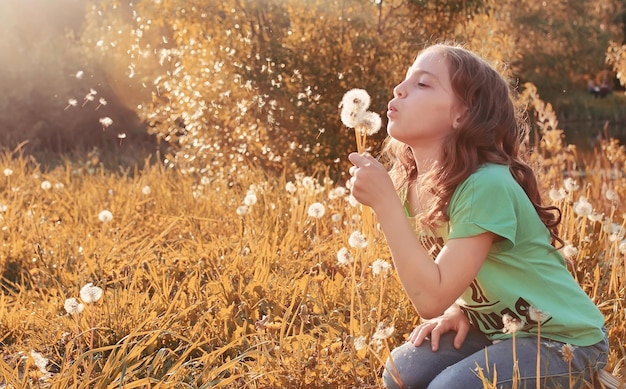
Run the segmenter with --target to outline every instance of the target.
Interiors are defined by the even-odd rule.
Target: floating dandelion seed
[[[579,216],[583,217],[588,216],[593,212],[593,208],[591,204],[589,203],[585,197],[581,196],[579,199],[579,201],[575,202],[573,208],[574,208],[574,212]]]
[[[107,128],[113,124],[113,120],[109,117],[104,117],[99,119],[100,124],[103,126],[103,129]]]
[[[51,189],[52,188],[52,184],[49,181],[45,180],[41,183],[40,188],[46,191]]]
[[[113,218],[113,217],[112,213],[108,210],[103,210],[98,214],[98,218],[101,222],[105,223],[110,222]]]
[[[69,98],[71,99],[68,99],[68,104],[65,108],[65,110],[66,110],[71,107],[76,107],[77,105],[77,100],[73,98]]]
[[[503,323],[504,327],[503,329],[503,333],[508,334],[508,333],[513,334],[520,330],[523,326],[523,322],[519,319],[518,318],[514,318],[510,315],[508,314],[504,314],[502,318]]]
[[[99,101],[99,105],[95,108],[97,109],[101,106],[106,106],[108,102],[107,101],[105,98],[101,97],[98,101]]]
[[[324,205],[318,202],[314,202],[316,203],[311,204],[308,209],[308,214],[310,217],[318,219],[324,216],[325,212],[325,208]]]
[[[365,236],[359,231],[354,231],[350,236],[348,240],[349,245],[354,248],[362,249],[367,247],[368,243],[368,242]]]
[[[77,315],[83,312],[84,308],[83,304],[78,302],[76,298],[70,298],[65,300],[64,307],[67,313],[71,315]]]
[[[13,174],[13,170],[9,168],[5,168],[3,172],[6,177],[8,177],[12,175]]]
[[[381,273],[386,274],[391,268],[391,264],[386,261],[382,259],[376,259],[372,264],[371,266],[373,275],[376,276],[380,275]]]
[[[78,79],[82,79],[84,75],[84,71],[80,70],[76,72],[75,77]]]
[[[344,265],[348,265],[354,262],[354,258],[353,257],[350,253],[347,248],[343,247],[338,250],[337,255],[337,259],[339,264]]]
[[[563,254],[566,258],[571,259],[575,258],[578,254],[578,249],[571,244],[569,244],[562,248]]]
[[[151,190],[150,186],[146,185],[142,188],[142,194],[147,195],[151,194]]]
[[[97,302],[102,297],[103,291],[102,289],[98,287],[93,285],[93,283],[87,283],[81,288],[80,293],[80,297],[83,302],[88,304]]]

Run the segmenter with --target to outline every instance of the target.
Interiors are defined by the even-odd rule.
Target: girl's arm
[[[441,315],[447,308],[451,306],[474,279],[486,257],[495,235],[489,232],[470,237],[448,240],[434,261],[420,243],[405,214],[403,206],[398,197],[388,174],[382,165],[372,158],[353,153],[349,158],[358,169],[354,172],[352,193],[359,202],[372,208],[376,214],[389,246],[391,254],[401,282],[410,300],[421,317],[427,319]]]

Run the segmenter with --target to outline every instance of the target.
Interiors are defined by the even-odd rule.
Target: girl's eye
[[[426,87],[428,86],[424,83],[420,82],[419,81],[417,85],[420,87]]]

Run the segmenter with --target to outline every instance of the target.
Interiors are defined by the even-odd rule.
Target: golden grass
[[[240,174],[227,179],[212,175],[187,174],[153,165],[127,172],[111,172],[92,166],[65,165],[44,173],[33,159],[7,152],[0,157],[0,265],[2,293],[0,297],[0,387],[88,388],[225,387],[266,388],[293,387],[379,387],[382,365],[390,349],[402,342],[418,320],[393,271],[375,275],[370,267],[375,258],[391,261],[381,233],[362,250],[350,247],[348,235],[361,228],[360,211],[332,190],[343,183],[334,183],[327,177],[275,176],[253,169],[242,169]],[[626,153],[615,144],[607,143],[605,149],[584,160],[576,188],[558,202],[564,212],[561,234],[578,252],[573,258],[573,274],[605,314],[612,346],[608,369],[623,377],[626,352],[626,311],[623,304],[626,285],[626,251],[621,247],[626,195],[625,169]],[[563,151],[550,153],[534,154],[535,162],[542,161],[539,176],[544,187],[563,188],[564,173]],[[77,296],[82,285],[91,282],[105,290],[102,300],[86,306],[81,315],[71,316],[64,311],[65,299]],[[598,223],[573,212],[580,195],[585,197],[606,220]],[[308,215],[308,206],[315,202],[323,203],[327,212],[319,220]],[[336,253],[345,246],[355,259],[353,264],[339,265]],[[44,369],[36,367],[30,350],[41,354],[50,361]],[[111,211],[114,220],[104,223],[97,218],[100,210]],[[247,199],[248,207],[237,212],[251,191],[256,195]],[[288,180],[294,184],[294,193],[285,190]],[[42,189],[43,180],[51,183],[51,189]],[[618,199],[607,200],[609,189]]]

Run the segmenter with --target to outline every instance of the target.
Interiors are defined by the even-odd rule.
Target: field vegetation
[[[8,92],[0,97],[0,289],[0,388],[147,388],[151,387],[336,388],[378,388],[384,360],[420,320],[402,291],[381,233],[347,189],[347,153],[356,149],[355,132],[342,126],[337,106],[344,92],[357,86],[372,94],[371,110],[382,113],[395,83],[401,80],[414,55],[427,42],[456,39],[488,58],[519,88],[518,105],[526,111],[529,136],[525,141],[528,162],[535,168],[546,199],[564,210],[560,233],[572,274],[605,315],[611,346],[607,370],[620,378],[626,375],[626,149],[601,127],[588,130],[601,135],[588,152],[568,142],[550,101],[564,89],[586,88],[585,77],[604,71],[625,82],[626,61],[618,1],[571,1],[548,6],[541,1],[328,1],[316,0],[138,1],[133,3],[84,1],[70,30],[41,23],[27,35],[7,35],[0,48],[18,58],[0,75]],[[571,119],[582,105],[594,120],[617,122],[623,98],[617,90],[610,99],[594,99],[581,93],[560,98]],[[0,4],[0,17],[18,16],[25,11],[10,1]],[[366,147],[376,156],[385,133],[368,138]],[[567,25],[572,10],[586,15]],[[496,372],[484,372],[486,389]],[[33,52],[30,62],[14,50]],[[47,88],[37,87],[48,76]]]

